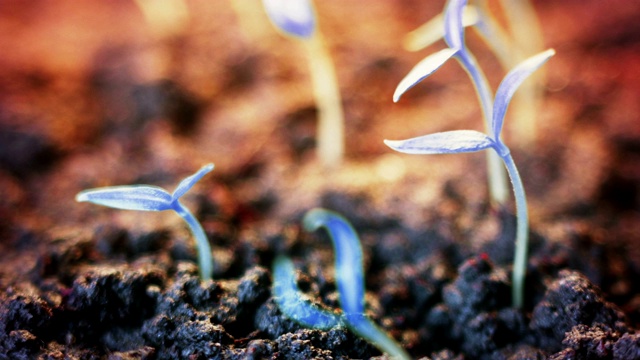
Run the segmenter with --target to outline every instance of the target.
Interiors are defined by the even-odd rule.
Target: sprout
[[[206,281],[212,279],[213,263],[210,246],[203,228],[193,214],[178,200],[197,182],[214,168],[213,163],[204,166],[196,173],[182,180],[172,194],[159,187],[146,185],[116,186],[84,190],[76,195],[76,202],[88,202],[113,208],[126,210],[155,211],[173,210],[186,221],[196,241],[197,246],[201,279]]]
[[[501,0],[503,15],[508,25],[509,32],[503,27],[498,19],[492,13],[486,0],[476,0],[475,5],[467,5],[463,8],[462,23],[464,27],[472,27],[480,36],[496,56],[503,68],[508,70],[515,66],[529,55],[538,52],[542,47],[542,34],[532,4],[527,0]],[[514,99],[514,104],[518,126],[513,127],[517,130],[518,137],[521,143],[530,144],[536,139],[536,132],[535,121],[540,103],[542,76],[536,76],[534,81],[530,81],[523,85]],[[405,48],[410,51],[418,51],[441,39],[444,35],[444,18],[443,14],[438,14],[429,21],[407,35],[403,43]]]
[[[307,53],[313,93],[318,113],[317,145],[319,157],[325,167],[335,167],[340,164],[344,155],[344,117],[336,73],[329,51],[319,31],[315,31],[316,23],[311,0],[262,0],[265,10],[271,21],[277,29],[286,34],[302,40]]]
[[[508,147],[504,144],[500,136],[507,108],[515,92],[523,81],[556,53],[551,49],[534,56],[524,61],[505,76],[497,91],[492,113],[489,135],[470,130],[462,130],[437,133],[401,141],[393,141],[385,140],[385,144],[397,151],[412,154],[444,154],[474,152],[486,149],[492,148],[502,160],[513,185],[518,223],[516,234],[516,244],[512,278],[513,285],[512,290],[513,303],[515,307],[522,307],[523,302],[524,282],[527,261],[528,241],[528,215],[524,187]]]
[[[410,359],[409,355],[391,338],[365,315],[363,256],[359,238],[349,223],[337,213],[323,209],[313,209],[306,214],[303,220],[303,227],[309,232],[314,231],[321,227],[325,227],[331,238],[335,252],[335,259],[336,279],[342,312],[340,315],[322,309],[305,301],[295,282],[295,272],[293,264],[288,258],[282,256],[275,260],[273,274],[273,294],[280,309],[287,317],[296,321],[307,327],[321,329],[326,329],[343,325],[358,335],[367,340],[383,352],[388,354],[397,359]]]
[[[463,15],[467,0],[450,0],[445,9],[444,22],[444,38],[449,47],[429,56],[416,65],[400,83],[394,93],[393,99],[396,103],[404,93],[438,69],[451,58],[455,58],[470,76],[480,102],[484,120],[486,131],[490,133],[492,114],[492,93],[485,75],[471,52],[466,48],[464,36],[464,24]],[[492,200],[496,203],[502,205],[506,203],[508,196],[508,189],[505,171],[501,165],[499,157],[489,152],[487,156],[488,166],[489,188]]]

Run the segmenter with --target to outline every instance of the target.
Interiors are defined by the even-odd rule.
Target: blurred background
[[[239,203],[285,193],[296,202],[306,194],[304,187],[328,180],[318,168],[313,149],[316,111],[311,91],[306,56],[300,43],[277,33],[270,24],[258,0],[207,1],[195,0],[30,1],[3,0],[0,5],[0,217],[4,234],[17,227],[43,227],[83,218],[73,201],[74,194],[87,187],[144,182],[170,187],[205,163],[215,162],[215,183],[224,185],[226,196],[211,189],[208,194],[220,201],[233,196]],[[640,3],[625,0],[549,1],[532,1],[541,25],[545,48],[554,47],[558,53],[546,66],[545,102],[537,109],[535,141],[519,146],[515,121],[506,119],[506,140],[521,163],[534,217],[549,218],[559,214],[603,211],[626,215],[615,218],[621,233],[640,234],[639,216],[640,190]],[[393,154],[381,140],[405,138],[452,129],[481,129],[479,106],[465,73],[453,62],[407,93],[397,105],[390,100],[397,84],[421,58],[446,46],[442,41],[414,53],[402,47],[404,36],[442,11],[445,1],[316,1],[318,23],[335,63],[345,113],[346,161],[343,169],[332,174],[333,186],[374,186],[379,193],[393,192],[424,208],[436,199],[449,176],[463,179],[472,171],[484,180],[483,156],[410,157]],[[505,71],[477,35],[468,31],[468,43],[484,67],[495,90]],[[487,2],[501,23],[505,21],[495,0]],[[465,196],[483,201],[487,194],[469,191]],[[404,193],[395,184],[399,181],[411,188]]]

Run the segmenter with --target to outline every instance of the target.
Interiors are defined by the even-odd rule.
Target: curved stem
[[[284,256],[279,256],[274,262],[272,275],[273,274],[272,292],[276,303],[281,312],[287,317],[310,328],[326,330],[341,324],[340,316],[331,312],[324,310],[305,299],[297,285],[294,265],[290,259]]]
[[[200,276],[203,281],[211,280],[213,271],[213,262],[211,248],[204,230],[199,222],[187,208],[178,201],[176,200],[173,204],[173,208],[185,221],[188,225],[195,239],[197,248]]]
[[[470,77],[475,89],[480,102],[485,126],[486,134],[492,134],[492,128],[491,124],[493,113],[493,95],[487,79],[474,56],[467,49],[463,49],[455,56]],[[489,190],[492,201],[500,205],[504,205],[508,198],[507,178],[504,169],[501,165],[501,159],[495,152],[487,152]]]
[[[340,298],[340,302],[343,313],[343,321],[353,332],[366,339],[383,352],[396,359],[407,360],[411,358],[408,354],[397,342],[378,327],[364,314],[365,308],[365,302],[364,277],[362,248],[357,234],[348,221],[338,214],[328,210],[317,208],[308,212],[302,221],[306,231],[314,231],[320,227],[325,227],[334,245],[336,259],[335,264],[336,280]]]
[[[508,71],[519,63],[519,59],[514,55],[515,50],[512,41],[497,19],[488,8],[487,0],[477,1],[476,5],[479,21],[475,24],[474,28],[495,55],[498,61],[506,72]]]
[[[527,266],[528,246],[529,225],[528,212],[524,187],[516,166],[510,153],[507,153],[503,158],[505,166],[512,182],[516,206],[517,224],[515,248],[514,261],[512,273],[512,299],[514,307],[519,308],[523,307],[524,297],[524,286]]]

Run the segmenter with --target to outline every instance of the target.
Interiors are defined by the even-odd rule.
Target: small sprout
[[[527,0],[501,0],[502,16],[508,25],[506,30],[490,8],[487,0],[477,0],[474,5],[467,5],[463,7],[462,22],[463,27],[472,27],[493,52],[504,69],[510,69],[514,67],[528,55],[538,52],[542,47],[542,36],[533,5]],[[533,143],[536,137],[535,121],[540,102],[542,77],[537,75],[534,81],[530,81],[523,85],[514,101],[518,126],[514,127],[517,132],[519,140],[527,145]],[[438,14],[429,21],[407,35],[403,43],[405,48],[410,51],[418,51],[441,39],[445,35],[444,24],[444,15]]]
[[[383,352],[397,359],[410,359],[409,355],[391,338],[365,315],[363,256],[359,238],[354,230],[346,219],[334,212],[323,209],[313,209],[306,214],[303,220],[304,229],[311,232],[323,227],[327,230],[332,240],[335,252],[335,259],[336,279],[342,312],[338,315],[308,303],[302,296],[300,291],[295,282],[295,272],[293,264],[288,258],[281,256],[274,262],[274,269],[273,294],[280,309],[287,317],[296,321],[307,327],[321,329],[327,329],[337,326],[345,326],[361,337],[367,340]]]
[[[76,202],[88,202],[113,208],[126,210],[155,211],[173,210],[185,220],[195,238],[198,252],[200,272],[201,279],[206,281],[212,279],[213,263],[211,249],[205,233],[201,225],[193,215],[179,200],[183,195],[195,185],[200,179],[214,168],[214,164],[207,164],[196,173],[182,180],[172,194],[159,187],[146,185],[114,186],[84,190],[76,195]]]
[[[501,6],[504,10],[505,18],[512,36],[511,42],[515,60],[511,65],[539,51],[545,47],[539,21],[534,7],[531,0],[500,0]],[[544,78],[544,73],[538,73],[533,78],[522,86],[514,100],[514,118],[518,120],[520,125],[515,127],[517,138],[524,144],[534,144],[537,137],[537,115],[541,107]]]
[[[400,83],[395,91],[393,99],[396,103],[405,92],[430,75],[451,58],[455,58],[470,76],[480,102],[486,131],[489,132],[491,128],[492,110],[492,92],[489,86],[487,79],[474,56],[466,47],[465,43],[463,15],[467,0],[450,0],[447,4],[444,15],[444,39],[449,47],[429,56],[413,68],[410,72]],[[487,153],[489,188],[491,198],[495,204],[504,205],[508,198],[508,189],[506,173],[500,163],[499,157],[492,153]]]
[[[342,161],[344,154],[344,117],[336,73],[329,50],[326,45],[320,32],[315,29],[317,25],[311,0],[263,0],[263,4],[267,14],[275,27],[283,33],[301,39],[307,53],[313,93],[318,113],[317,147],[320,160],[325,167],[329,168],[338,166]]]
[[[528,214],[524,187],[508,147],[504,144],[500,136],[507,108],[515,92],[525,79],[545,63],[556,53],[551,49],[527,59],[507,74],[499,86],[494,104],[489,135],[470,130],[462,130],[437,133],[401,141],[393,141],[385,140],[385,144],[397,151],[412,154],[445,154],[474,152],[490,148],[501,158],[511,179],[515,198],[517,217],[516,245],[512,278],[513,287],[512,292],[514,306],[520,308],[523,304],[524,280],[526,270],[528,243]]]

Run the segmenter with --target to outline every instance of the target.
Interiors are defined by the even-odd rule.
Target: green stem
[[[211,280],[213,271],[213,262],[211,248],[204,230],[197,219],[193,215],[186,207],[176,200],[173,205],[174,210],[183,218],[188,225],[195,239],[197,248],[200,276],[203,281]]]
[[[522,308],[524,300],[524,286],[527,266],[528,246],[529,224],[527,205],[524,187],[522,181],[512,157],[507,148],[507,154],[502,158],[512,183],[515,200],[517,219],[517,223],[515,247],[514,261],[512,273],[512,296],[513,306],[517,308]]]

